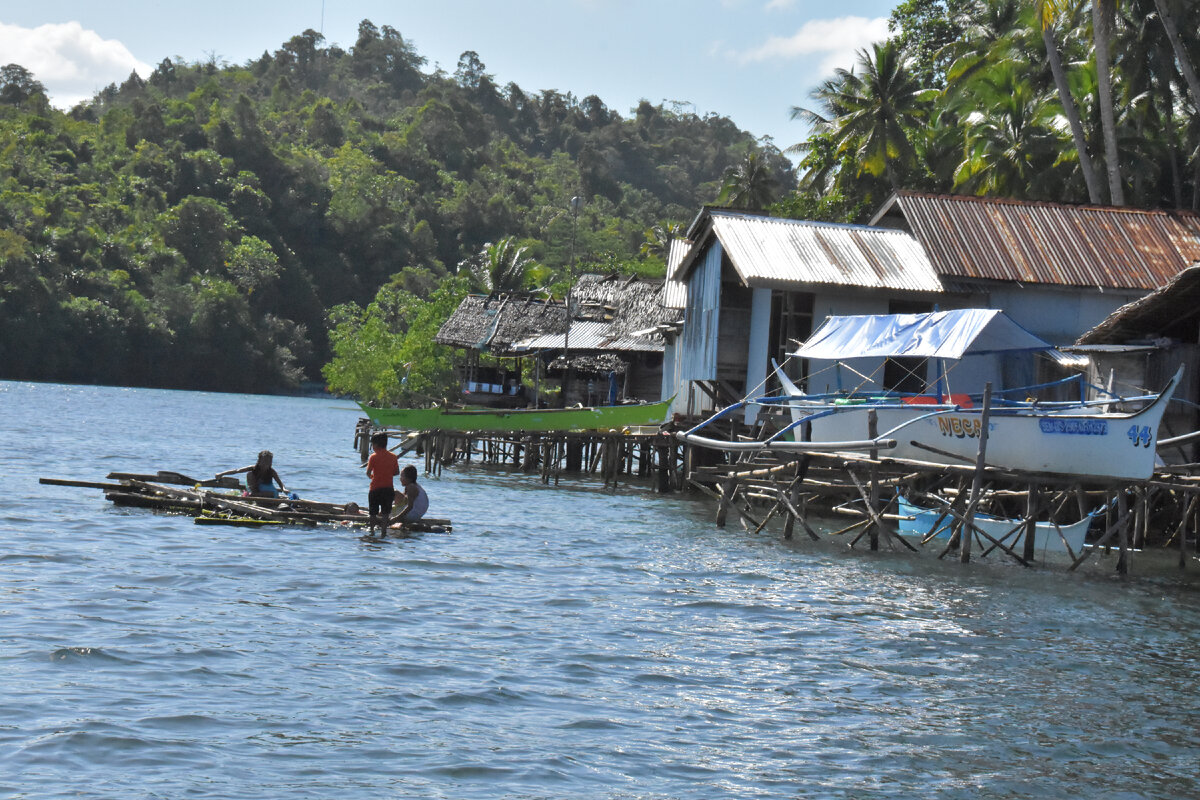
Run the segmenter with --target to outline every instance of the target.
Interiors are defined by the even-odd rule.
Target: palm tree
[[[947,96],[961,95],[974,76],[1012,58],[1021,47],[1017,40],[1023,26],[1022,14],[1025,0],[989,0],[978,8],[968,9],[959,24],[963,32],[962,37],[944,47],[950,61],[947,71]]]
[[[982,194],[1041,199],[1052,197],[1056,174],[1055,165],[1062,147],[1053,122],[1056,111],[1049,96],[1041,94],[1024,77],[1024,72],[1015,63],[1009,62],[980,76],[972,84],[978,108],[965,117],[966,137],[965,155],[955,174],[955,188]]]
[[[1052,73],[1059,100],[1069,123],[1078,156],[1079,163],[1091,203],[1099,205],[1102,201],[1099,180],[1091,159],[1083,126],[1063,65],[1054,33],[1058,16],[1067,10],[1070,0],[1035,0],[1046,57]]]
[[[1191,93],[1193,105],[1196,109],[1200,109],[1200,81],[1180,38],[1174,19],[1167,4],[1167,0],[1154,0],[1159,18],[1165,29],[1180,70],[1183,75]]]
[[[641,255],[661,258],[665,258],[669,252],[670,244],[673,239],[682,238],[685,229],[681,222],[668,222],[651,226],[643,232],[644,240],[640,248]]]
[[[909,69],[901,49],[894,41],[873,44],[870,50],[859,51],[856,68],[861,68],[861,75],[853,70],[838,69],[834,78],[826,81],[812,95],[821,105],[821,112],[799,107],[792,108],[792,118],[809,122],[818,134],[832,134],[838,162],[850,155],[857,164],[857,175],[886,176],[893,190],[900,189],[900,175],[916,167],[916,152],[909,139],[909,132],[923,124],[926,114],[923,99],[937,92],[922,89]]]
[[[758,152],[749,152],[745,158],[725,171],[723,185],[716,202],[731,207],[752,210],[763,209],[775,199],[776,180]]]
[[[1112,23],[1115,16],[1115,0],[1092,0],[1093,42],[1096,61],[1097,83],[1106,166],[1111,203],[1116,206],[1125,205],[1117,140],[1117,132],[1113,100],[1110,44],[1112,37]]]
[[[525,255],[527,248],[523,246],[517,246],[515,236],[508,236],[495,243],[487,243],[477,254],[462,261],[458,266],[459,272],[467,268],[479,287],[490,294],[498,294],[525,291],[527,278],[534,266],[533,260]]]
[[[1176,116],[1180,105],[1179,92],[1187,92],[1178,84],[1175,57],[1149,0],[1128,4],[1120,34],[1114,41],[1115,49],[1123,54],[1115,101],[1127,130],[1133,135],[1122,141],[1123,168],[1130,177],[1131,202],[1137,205],[1154,206],[1166,200],[1166,179],[1170,180],[1174,206],[1182,206],[1182,177],[1179,168]]]

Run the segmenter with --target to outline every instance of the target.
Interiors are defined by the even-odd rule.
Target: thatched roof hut
[[[502,295],[497,297],[468,295],[441,328],[433,341],[439,344],[482,351],[503,357],[513,357],[523,354],[512,350],[516,342],[546,332],[561,332],[566,330],[566,309],[564,303],[525,295]]]
[[[500,357],[516,357],[537,350],[562,349],[567,343],[572,351],[599,353],[607,351],[662,351],[662,336],[656,333],[637,335],[663,323],[674,322],[681,312],[660,305],[662,282],[612,274],[581,276],[571,290],[572,326],[568,341],[566,303],[525,295],[504,295],[497,297],[468,295],[435,336],[436,343],[487,352]]]
[[[632,337],[636,332],[651,329],[660,324],[674,322],[683,315],[679,310],[665,307],[661,302],[664,282],[642,279],[637,276],[606,275],[583,275],[572,288],[572,303],[575,309],[574,320],[609,322],[613,339]],[[649,337],[661,346],[661,336],[653,334]]]
[[[1117,309],[1098,325],[1079,338],[1077,345],[1117,344],[1172,339],[1179,342],[1196,343],[1200,334],[1200,262],[1181,271],[1167,283],[1151,293]]]

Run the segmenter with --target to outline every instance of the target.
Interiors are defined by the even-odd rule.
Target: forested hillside
[[[796,183],[787,159],[719,115],[701,117],[644,101],[627,116],[607,108],[601,98],[500,86],[473,52],[464,53],[453,75],[427,70],[424,60],[397,30],[363,21],[355,45],[343,51],[310,29],[244,66],[164,60],[146,81],[134,76],[65,114],[50,107],[36,78],[18,64],[0,69],[0,377],[269,392],[317,378],[330,356],[328,327],[381,296],[395,309],[430,300],[450,275],[455,291],[504,271],[486,262],[502,257],[519,262],[518,281],[562,286],[570,270],[618,269],[662,274],[661,241],[670,224],[689,221],[701,204],[718,199],[724,177],[748,163],[780,192]]]

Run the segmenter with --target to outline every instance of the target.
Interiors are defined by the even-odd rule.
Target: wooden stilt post
[[[788,514],[785,521],[783,536],[787,541],[793,538],[795,524],[800,514],[800,510],[796,507],[799,499],[799,485],[802,481],[804,476],[802,472],[798,472],[797,478],[792,482],[787,491],[786,496],[788,503]],[[781,498],[784,496],[781,492]]]
[[[728,512],[738,485],[738,480],[735,475],[731,475],[722,483],[721,495],[717,510],[716,521],[717,527],[725,527]]]
[[[1039,489],[1036,483],[1031,482],[1028,487],[1026,501],[1026,511],[1025,515],[1023,556],[1026,561],[1031,561],[1035,558],[1036,550],[1036,519],[1038,512]]]
[[[1128,503],[1125,491],[1118,491],[1117,498],[1118,515],[1121,521],[1118,532],[1119,546],[1119,555],[1116,570],[1118,574],[1125,575],[1128,571]]]
[[[651,450],[657,463],[657,492],[662,493],[667,493],[671,491],[671,468],[673,460],[673,450],[668,444],[658,441]]]
[[[1178,544],[1179,554],[1179,565],[1180,569],[1185,569],[1187,559],[1186,546],[1187,532],[1190,520],[1200,499],[1200,495],[1194,493],[1186,505],[1175,533],[1179,540]]]
[[[876,552],[879,548],[879,539],[881,532],[878,517],[879,490],[878,483],[878,453],[877,449],[871,449],[869,453],[871,461],[869,476],[869,497],[868,501],[869,511],[872,518],[872,523],[869,527],[869,549]],[[873,441],[878,435],[878,420],[876,410],[872,408],[868,412],[868,436]]]
[[[970,563],[971,543],[974,536],[973,532],[975,509],[978,502],[986,461],[986,449],[990,417],[992,393],[992,385],[990,381],[985,384],[979,436],[979,442],[970,498],[965,516],[966,525],[960,526],[963,528],[960,538],[960,563]]]
[[[369,441],[372,430],[369,424],[366,427],[361,429],[361,432],[358,438],[360,460],[364,463],[368,460],[370,452],[370,446]]]
[[[1155,491],[1148,486],[1143,488],[1140,494],[1139,513],[1138,525],[1135,529],[1135,537],[1134,548],[1145,547],[1147,539],[1149,527],[1150,507],[1151,496]]]

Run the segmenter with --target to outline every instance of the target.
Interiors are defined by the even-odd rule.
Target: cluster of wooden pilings
[[[981,557],[997,553],[1027,567],[1037,559],[1037,522],[1050,521],[1057,530],[1092,515],[1089,539],[1076,551],[1062,538],[1068,571],[1077,569],[1096,553],[1117,551],[1116,572],[1127,574],[1135,550],[1174,548],[1181,568],[1189,561],[1189,542],[1200,553],[1200,464],[1166,469],[1147,481],[1117,481],[1016,471],[986,466],[984,441],[976,464],[951,465],[888,457],[878,452],[812,452],[799,456],[781,456],[762,451],[739,457],[736,462],[697,468],[688,475],[689,485],[717,501],[716,524],[723,527],[732,513],[748,531],[761,532],[774,518],[782,520],[783,537],[791,539],[797,527],[814,540],[826,538],[876,550],[882,546],[913,551],[932,544],[940,559],[952,554],[965,564],[976,552]],[[904,537],[897,532],[899,498],[940,511],[932,532],[949,525],[951,536]],[[977,526],[977,513],[1012,521],[1012,530],[998,538]]]
[[[740,457],[682,443],[669,432],[527,432],[389,431],[393,450],[423,454],[425,474],[438,475],[446,465],[473,463],[540,477],[543,484],[558,485],[561,475],[599,477],[607,488],[635,482],[661,492],[691,490],[717,501],[716,524],[724,528],[731,515],[747,530],[758,533],[773,525],[791,540],[798,529],[813,540],[830,540],[875,550],[885,547],[913,552],[936,549],[938,558],[953,556],[964,562],[995,554],[1028,567],[1036,561],[1038,521],[1067,525],[1093,514],[1094,519],[1086,546],[1076,551],[1067,544],[1064,563],[1073,571],[1098,552],[1117,552],[1116,571],[1127,573],[1135,550],[1174,548],[1181,567],[1188,563],[1190,542],[1200,553],[1200,465],[1177,466],[1146,481],[1108,481],[990,468],[982,456],[973,464],[953,465],[887,457],[886,452],[817,452],[788,456],[762,451]],[[949,537],[906,538],[897,532],[898,497],[939,509],[953,530]],[[1013,534],[996,538],[975,524],[976,513],[1014,520]],[[381,430],[363,418],[356,429],[355,446],[365,463],[371,433]]]
[[[419,431],[393,431],[374,427],[367,419],[361,419],[356,430],[355,445],[364,463],[369,453],[369,440],[372,433],[381,430],[387,431],[393,450],[403,453],[415,452],[424,456],[425,474],[438,475],[446,465],[471,463],[504,468],[529,475],[538,474],[543,484],[557,485],[564,474],[600,478],[606,488],[614,488],[625,481],[647,484],[660,492],[677,491],[685,486],[686,448],[673,437],[656,429],[628,431],[590,432],[472,432],[439,430]]]

